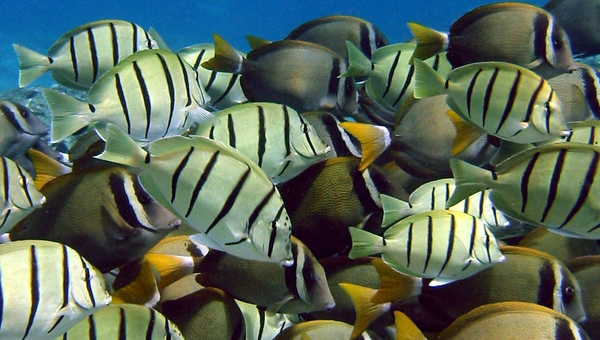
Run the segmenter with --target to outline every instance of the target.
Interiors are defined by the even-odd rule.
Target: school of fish
[[[48,110],[46,119],[23,103],[0,98],[0,199],[0,339],[515,339],[600,339],[600,293],[600,73],[589,57],[600,54],[600,0],[552,0],[543,7],[514,2],[489,3],[465,13],[449,27],[430,28],[415,22],[406,23],[414,38],[391,43],[374,24],[354,16],[334,15],[307,21],[276,42],[247,35],[250,52],[241,52],[216,33],[213,42],[201,42],[173,52],[155,30],[123,20],[100,20],[67,31],[43,54],[14,43],[19,65],[18,87],[30,86],[47,71],[59,85],[41,90]],[[83,94],[75,98],[66,88]]]

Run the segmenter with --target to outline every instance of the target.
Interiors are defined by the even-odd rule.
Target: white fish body
[[[110,303],[111,297],[107,291],[101,274],[73,249],[58,243],[39,240],[24,240],[11,242],[0,245],[0,277],[2,300],[0,339],[51,339],[62,334],[86,316]]]

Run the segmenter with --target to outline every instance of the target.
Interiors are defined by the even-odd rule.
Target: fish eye
[[[29,114],[28,110],[19,110],[20,115],[24,118],[28,118]]]
[[[573,287],[571,286],[567,286],[563,288],[563,299],[567,302],[571,301],[573,298],[575,294],[575,291]]]
[[[308,133],[310,129],[307,123],[302,123],[301,128],[302,132],[306,134]]]
[[[554,39],[553,37],[553,45],[556,50],[558,50],[562,49],[563,45],[562,41],[559,37],[555,37]]]

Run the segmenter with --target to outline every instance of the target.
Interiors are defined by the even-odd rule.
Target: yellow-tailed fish
[[[508,216],[533,225],[545,227],[552,231],[576,237],[595,239],[600,238],[598,196],[598,185],[595,179],[598,175],[598,165],[600,161],[600,151],[598,147],[581,143],[556,143],[533,148],[517,154],[498,164],[494,170],[486,170],[459,160],[450,160],[456,187],[446,206],[452,206],[471,194],[485,189],[489,190],[490,199],[496,207]]]
[[[273,263],[260,263],[255,261],[240,259],[222,252],[212,251],[202,259],[197,268],[200,274],[197,278],[198,283],[205,287],[213,287],[221,289],[236,299],[257,305],[270,312],[291,313],[301,313],[326,309],[334,307],[335,303],[328,286],[326,276],[323,268],[307,247],[298,240],[293,239],[292,246],[292,252],[294,256],[294,262],[292,266],[283,268]]]
[[[274,340],[308,340],[331,339],[350,339],[353,330],[353,326],[344,322],[329,320],[315,320],[311,321],[303,322],[287,328],[274,338]],[[364,333],[353,339],[360,340],[372,339],[368,334]]]
[[[2,176],[2,183],[0,186],[1,191],[2,209],[0,209],[0,233],[4,233],[9,231],[20,221],[36,209],[41,207],[47,199],[36,188],[33,180],[30,175],[13,161],[5,157],[0,157],[0,173]]]
[[[23,87],[29,84],[49,70],[57,82],[67,87],[86,90],[106,72],[120,61],[137,51],[158,48],[157,43],[146,30],[134,23],[121,20],[102,20],[88,23],[73,29],[62,35],[50,48],[47,56],[35,52],[17,44],[12,44],[19,59],[19,86]]]
[[[600,76],[596,68],[582,63],[578,63],[578,68],[568,73],[563,74],[547,79],[549,84],[555,92],[562,104],[565,119],[568,123],[590,119],[600,119]]]
[[[558,340],[563,339],[585,340],[590,339],[583,329],[572,319],[549,308],[531,303],[516,302],[500,302],[479,307],[459,318],[436,337],[440,340],[477,339],[485,340],[536,339]]]
[[[15,160],[25,155],[27,151],[35,145],[40,139],[46,135],[49,129],[37,116],[33,114],[29,108],[12,101],[4,100],[0,100],[0,155]]]
[[[88,315],[110,303],[111,298],[106,290],[101,274],[73,249],[55,242],[36,240],[10,242],[0,245],[0,261],[2,304],[0,338],[5,339],[52,339],[62,334]]]
[[[528,233],[519,241],[518,246],[530,248],[545,252],[555,257],[559,260],[565,263],[579,257],[583,256],[600,255],[600,247],[596,240],[585,239],[568,237],[552,232],[545,228],[537,227]]]
[[[60,141],[88,125],[99,122],[111,123],[116,125],[137,141],[148,142],[162,137],[181,134],[194,124],[210,119],[212,115],[205,108],[210,100],[199,81],[198,72],[194,69],[178,55],[170,51],[157,49],[136,52],[122,61],[98,79],[90,89],[87,95],[89,102],[81,101],[51,89],[45,89],[43,93],[52,114],[51,136],[52,142]]]
[[[317,134],[310,124],[293,109],[284,105],[273,103],[264,102],[260,103],[247,103],[238,105],[219,111],[214,115],[218,122],[214,124],[202,124],[190,131],[188,135],[192,136],[196,135],[213,139],[233,147],[257,164],[269,177],[276,184],[283,182],[294,177],[314,163],[325,159],[330,148]]]
[[[282,332],[285,329],[295,324],[295,322],[290,319],[290,315],[282,313],[269,313],[263,308],[256,305],[244,302],[239,300],[235,300],[243,315],[244,319],[246,334],[246,339],[250,339],[263,340],[272,339]]]
[[[383,34],[375,25],[363,19],[354,16],[336,15],[331,15],[311,20],[294,29],[285,39],[296,40],[300,40],[315,43],[326,47],[330,49],[347,60],[348,56],[346,46],[346,40],[354,45],[359,47],[359,50],[370,58],[374,51],[388,44],[387,38]]]
[[[471,123],[487,133],[513,142],[522,143],[540,142],[556,137],[565,137],[568,133],[560,100],[546,80],[528,69],[512,64],[500,62],[485,62],[469,64],[455,69],[445,78],[437,73],[423,61],[415,60],[415,98],[421,98],[444,94],[448,95],[447,104],[463,119]]]
[[[359,171],[363,171],[371,164],[390,146],[391,142],[390,132],[387,127],[370,124],[351,122],[341,122],[339,125],[343,128],[360,142],[361,150],[361,163],[358,169]]]
[[[80,340],[91,339],[117,340],[138,339],[142,336],[149,340],[162,340],[166,339],[177,340],[184,340],[183,336],[175,324],[168,320],[159,312],[154,309],[132,304],[120,304],[116,305],[111,305],[93,313],[86,318],[82,320],[60,337],[58,337],[54,340]]]
[[[124,304],[128,303],[132,304],[141,305],[150,308],[154,307],[159,301],[161,297],[158,287],[158,283],[160,280],[160,274],[148,260],[142,259],[128,262],[120,267],[118,272],[111,286],[113,291],[112,296],[112,304]]]
[[[336,157],[313,165],[297,176],[279,186],[286,208],[289,212],[293,227],[292,234],[306,244],[317,258],[322,258],[339,252],[351,246],[348,227],[357,225],[380,212],[379,191],[369,169],[358,171],[360,160],[354,157]]]
[[[382,253],[382,258],[390,267],[404,274],[424,278],[434,278],[430,286],[443,285],[453,281],[466,278],[493,265],[504,261],[504,257],[498,248],[495,237],[483,224],[479,219],[474,216],[461,212],[435,210],[414,215],[402,220],[386,230],[382,237],[357,228],[350,228],[352,239],[352,249],[348,257],[354,258]]]
[[[591,56],[600,54],[600,29],[596,20],[598,14],[600,2],[596,0],[550,0],[543,7],[546,11],[550,12],[563,28],[569,37],[572,51],[575,56]]]
[[[234,299],[229,296],[219,289],[213,288],[204,288],[193,293],[177,299],[163,302],[161,310],[162,314],[176,325],[182,333],[185,339],[201,339],[214,340],[225,339],[240,340],[245,339],[246,334],[243,316]]]
[[[576,67],[572,56],[569,39],[565,31],[551,14],[539,7],[524,3],[510,2],[501,2],[481,6],[466,13],[453,23],[448,34],[439,32],[415,23],[408,24],[417,41],[417,48],[413,58],[424,59],[445,50],[449,51],[447,57],[453,67],[457,67],[476,62],[489,61],[504,61],[545,72],[545,76],[558,74],[570,71]]]
[[[600,284],[597,277],[600,273],[600,255],[591,255],[589,256],[583,256],[570,260],[567,264],[568,268],[573,274],[577,280],[581,288],[582,300],[586,315],[586,319],[579,323],[586,331],[592,339],[597,339],[600,335],[600,305],[597,303],[600,298]]]
[[[176,52],[195,69],[198,71],[201,82],[205,90],[211,99],[210,105],[218,109],[224,109],[237,104],[243,103],[247,101],[240,84],[239,74],[230,74],[209,70],[201,66],[202,62],[210,60],[214,55],[214,44],[199,44],[186,47]]]
[[[365,86],[367,95],[382,106],[397,112],[404,101],[412,95],[414,88],[414,65],[409,62],[415,49],[415,44],[403,43],[386,46],[377,49],[370,60],[354,45],[348,42],[347,46],[349,53],[349,68],[340,76],[347,76],[356,77],[361,76],[366,77]],[[447,60],[445,54],[439,54],[425,60],[429,65],[443,76],[447,75],[451,70],[451,66]]]
[[[450,178],[446,178],[425,183],[412,192],[407,202],[403,201],[391,196],[385,195],[381,195],[383,210],[383,216],[382,227],[388,227],[398,222],[405,217],[430,210],[446,210],[446,202],[455,188],[454,179]],[[510,223],[501,211],[495,208],[489,198],[489,194],[485,189],[468,197],[455,205],[448,208],[449,210],[460,211],[473,215],[480,219],[489,227],[507,227]]]
[[[193,240],[210,247],[222,250],[240,257],[261,261],[271,261],[288,266],[293,263],[290,240],[291,230],[291,223],[278,190],[259,167],[236,150],[218,142],[202,137],[191,138],[178,136],[160,139],[149,144],[149,152],[141,148],[121,130],[112,124],[97,130],[102,139],[106,141],[105,151],[96,157],[100,159],[130,166],[138,169],[140,182],[150,195],[186,223],[201,233],[192,236]]]
[[[275,102],[290,106],[301,113],[306,111],[325,110],[340,116],[352,116],[357,110],[357,98],[355,83],[352,78],[337,78],[346,68],[346,62],[339,56],[327,48],[317,44],[296,40],[283,40],[261,46],[253,50],[244,58],[242,54],[234,49],[224,40],[215,33],[215,57],[201,64],[205,68],[213,70],[241,74],[241,86],[248,100],[254,102]]]
[[[424,284],[418,301],[438,318],[448,323],[477,307],[487,304],[499,302],[518,301],[534,303],[549,308],[566,315],[576,321],[581,321],[585,319],[585,313],[582,302],[582,294],[579,283],[566,265],[549,254],[529,248],[510,246],[501,246],[501,250],[506,257],[506,261],[478,273],[466,279],[438,287],[430,287]]]
[[[327,154],[327,158],[332,158],[336,157],[349,156],[361,157],[360,149],[355,144],[355,143],[344,129],[340,125],[340,120],[331,113],[324,111],[310,111],[301,114],[302,118],[309,122],[317,134],[330,148]]]

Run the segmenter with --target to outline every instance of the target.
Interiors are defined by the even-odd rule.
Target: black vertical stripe
[[[532,61],[537,59],[542,58],[546,61],[546,41],[548,33],[548,28],[550,23],[548,15],[543,13],[539,13],[534,19],[533,26],[533,32],[534,34],[533,39],[534,55]]]
[[[147,340],[151,340],[152,339],[153,331],[154,326],[156,322],[156,319],[155,310],[151,308],[149,308],[149,315],[150,313],[148,325],[146,332],[146,338]],[[168,322],[165,318],[165,323],[169,323]]]
[[[582,207],[588,196],[590,192],[596,176],[598,169],[600,154],[594,150],[594,154],[590,164],[587,172],[577,200],[567,216],[563,222],[559,227],[559,229],[565,226],[575,215]],[[593,229],[588,231],[589,232],[593,231]]]
[[[282,214],[285,209],[284,205],[282,204],[277,213],[274,220],[271,223],[271,233],[269,241],[267,256],[271,258],[273,252],[277,234],[278,229],[277,228],[278,222]]]
[[[218,214],[206,230],[204,234],[207,234],[227,215],[235,203],[240,194],[244,184],[247,180],[251,172],[252,171],[249,165],[246,170],[237,182],[235,186],[229,194],[224,204]]]
[[[521,210],[522,214],[525,211],[528,200],[528,188],[531,175],[535,164],[540,156],[540,152],[536,152],[530,160],[523,174],[521,181],[521,193],[522,201]]]
[[[88,47],[89,47],[92,66],[92,83],[96,81],[98,74],[98,57],[96,47],[95,40],[92,28],[88,26],[87,30],[88,40]]]
[[[158,53],[156,54],[160,61],[165,75],[165,79],[168,87],[169,95],[169,101],[170,107],[168,119],[163,137],[167,135],[170,129],[174,112],[175,100],[176,102],[174,83],[172,75],[168,67],[165,59]]]
[[[593,114],[596,119],[600,118],[600,104],[599,100],[600,96],[599,91],[596,80],[600,79],[600,75],[596,69],[592,70],[587,70],[589,69],[585,68],[580,70],[582,73],[582,81],[584,89],[584,94],[587,102]],[[593,76],[588,72],[594,72],[594,76]]]
[[[477,226],[477,222],[474,216],[471,216],[472,220],[471,227],[471,235],[470,239],[468,252],[470,256],[471,257],[475,257],[473,253],[474,249],[476,236]]]
[[[573,334],[573,330],[571,329],[571,325],[567,319],[558,316],[554,316],[555,323],[554,324],[554,339],[567,340],[585,339],[586,337],[580,331],[577,335]]]
[[[593,145],[597,144],[596,143],[596,138],[595,140],[596,134],[596,128],[595,126],[591,126],[589,132],[588,144]],[[569,135],[570,137],[572,134],[572,129]]]
[[[212,105],[216,105],[224,99],[229,93],[236,83],[237,79],[238,79],[239,75],[235,74],[230,74],[230,79],[226,88],[220,96],[214,100],[211,101]],[[221,74],[219,75],[223,76],[225,75]],[[205,90],[208,91],[208,89]]]
[[[176,197],[176,193],[178,184],[179,176],[180,178],[181,173],[187,164],[191,155],[194,151],[195,150],[193,146],[191,146],[190,149],[182,159],[175,170],[172,177],[171,184],[171,189],[172,193],[171,198],[171,203],[173,203]]]
[[[30,274],[30,293],[31,297],[30,306],[29,317],[23,339],[27,338],[28,335],[33,325],[39,305],[40,301],[40,284],[38,275],[39,273],[38,262],[36,250],[36,246],[32,245],[30,248],[31,273]]]
[[[519,88],[520,81],[522,75],[520,70],[517,70],[517,74],[513,82],[505,109],[501,117],[497,128],[496,129],[496,134],[500,130],[506,121],[514,105]]]
[[[285,153],[286,157],[290,155],[291,153],[290,132],[290,120],[289,113],[288,109],[286,105],[281,105],[284,115],[284,123],[283,125],[284,129],[283,133],[284,141]],[[326,123],[323,124],[327,125]]]
[[[26,175],[23,171],[21,167],[15,164],[19,177],[21,181],[21,185],[22,189],[26,196],[29,206],[33,206],[35,202],[33,202],[29,191],[29,187],[27,184],[27,179],[28,179]]]
[[[407,260],[406,265],[407,268],[410,268],[411,256],[412,252],[413,234],[413,224],[414,223],[410,222],[408,227],[408,231],[406,251]]]
[[[265,120],[264,109],[262,106],[258,106],[258,147],[257,151],[258,161],[257,163],[259,167],[262,167],[263,160],[266,149],[266,142],[267,144],[266,133]]]
[[[250,230],[260,215],[260,212],[261,214],[263,208],[267,205],[272,196],[276,193],[276,189],[274,185],[271,189],[265,196],[261,201],[255,208],[249,217],[248,222],[248,228],[247,226],[248,232],[247,232],[249,235]]]
[[[0,271],[0,332],[2,331],[3,323],[4,317],[5,319],[4,312],[4,293],[2,283],[2,274]]]
[[[527,112],[525,118],[524,117],[524,122],[528,122],[530,119],[536,104],[537,103],[539,94],[544,86],[545,82],[543,78],[542,78],[536,89],[533,93],[530,99],[530,101],[527,108]]]
[[[428,215],[427,218],[428,219],[427,242],[426,257],[423,270],[424,271],[421,272],[426,273],[428,265],[432,255],[433,249],[433,238],[432,240],[433,232],[433,221],[432,216]]]
[[[435,197],[436,191],[436,187],[433,187],[431,191],[430,201],[430,205],[429,210],[434,210],[435,208],[435,204],[436,202]]]
[[[548,190],[548,196],[546,204],[540,221],[544,222],[552,206],[555,201],[562,172],[565,162],[566,153],[567,149],[561,149],[558,154],[557,160],[556,160]]]
[[[328,92],[326,93],[333,95],[337,98],[337,94],[339,86],[340,79],[338,77],[340,74],[340,62],[338,58],[334,57],[332,57],[332,64],[329,77],[328,88]]]
[[[113,66],[117,64],[118,63],[120,58],[119,53],[119,47],[116,29],[114,23],[111,22],[109,25],[111,34],[111,39],[113,59]]]
[[[118,339],[121,340],[126,340],[127,338],[127,328],[125,312],[123,308],[119,307],[119,313],[118,330],[119,328]]]
[[[539,283],[536,302],[540,305],[553,309],[554,307],[554,293],[557,284],[555,276],[554,269],[551,263],[546,260],[538,272]]]
[[[131,24],[133,29],[132,36],[132,52],[136,52],[138,49],[138,28],[136,24],[132,23]]]
[[[150,127],[151,115],[151,109],[152,111],[150,95],[142,73],[136,61],[132,61],[132,65],[134,69],[140,90],[144,103],[146,114],[146,121],[145,138],[148,138],[149,131]]]
[[[359,43],[361,51],[371,60],[372,54],[370,35],[370,28],[365,23],[361,23],[359,26]]]
[[[73,69],[75,82],[77,82],[79,78],[79,71],[78,69],[79,67],[76,52],[75,42],[73,36],[71,36],[69,42],[70,54],[71,58],[71,62]]]
[[[551,91],[548,99],[546,105],[547,110],[546,119],[546,131],[549,135],[550,131],[550,121],[551,117],[553,117],[550,104],[552,101],[554,95],[554,91]]]
[[[88,316],[88,328],[89,330],[88,335],[90,340],[96,340],[97,338],[96,331],[96,327],[94,319],[93,314]]]
[[[182,75],[184,80],[186,91],[187,102],[184,106],[186,107],[190,105],[192,101],[190,85],[186,68],[184,62],[181,57],[177,55],[182,71]]]
[[[236,148],[236,141],[235,124],[233,118],[231,114],[227,114],[227,125],[229,141],[229,145],[234,148]]]
[[[62,289],[63,303],[60,308],[64,308],[69,304],[70,290],[70,281],[68,255],[68,250],[66,245],[62,245],[62,254],[63,258],[62,265],[63,280],[62,284],[63,290]],[[63,319],[65,315],[61,315],[48,332],[49,333],[53,331],[59,324]]]
[[[485,127],[485,124],[486,120],[492,93],[497,76],[499,72],[499,68],[497,67],[496,66],[492,75],[486,88],[484,99],[482,115],[481,120],[482,118],[482,127]]]
[[[134,228],[140,228],[156,234],[157,230],[151,227],[146,225],[139,220],[134,208],[131,203],[130,197],[125,188],[125,182],[123,178],[116,174],[113,173],[109,175],[109,188],[113,197],[114,203],[120,215],[127,224]]]
[[[394,106],[394,107],[399,103],[400,99],[404,96],[412,81],[415,69],[414,65],[410,65],[407,76],[406,77],[402,88],[392,106]]]
[[[15,111],[14,113],[6,104],[2,104],[1,106],[0,104],[0,109],[1,111],[9,122],[17,132],[21,133],[30,134],[25,131],[19,123],[15,115]]]
[[[364,210],[364,213],[367,214],[379,208],[372,197],[368,187],[364,176],[370,176],[369,172],[362,172],[358,170],[358,164],[352,168],[352,183],[354,190],[354,192]]]
[[[119,99],[126,123],[127,127],[127,133],[131,135],[131,124],[129,112],[127,102],[121,82],[119,73],[115,73],[115,83]]]
[[[164,326],[165,336],[165,340],[170,340],[172,339],[171,334],[170,324],[168,319],[165,318]]]
[[[440,56],[441,55],[437,54],[434,57],[434,62],[432,66],[432,68],[436,71],[438,70],[440,61]]]
[[[149,34],[149,33],[145,30],[143,31],[145,36],[146,42],[146,47],[149,49],[153,48],[152,47],[152,40]]]
[[[382,98],[385,98],[391,88],[393,81],[395,70],[399,62],[400,57],[401,55],[401,51],[397,51],[396,55],[389,71],[388,74],[386,85],[386,87],[382,95]]]
[[[448,238],[448,245],[444,262],[443,263],[437,276],[441,276],[443,272],[450,260],[453,250],[455,237],[456,221],[455,217],[453,214],[449,214],[451,218],[450,231]]]
[[[479,213],[479,218],[483,218],[484,208],[485,205],[484,205],[486,198],[487,200],[486,191],[481,191],[479,195],[479,207],[478,205]],[[492,211],[494,209],[493,205],[492,207]]]
[[[193,67],[193,68],[197,70],[200,66],[200,64],[204,55],[206,51],[206,49],[202,49],[198,55],[197,56],[194,62]]]
[[[208,91],[210,90],[215,81],[218,74],[218,72],[213,70],[211,73],[211,74],[208,81],[205,86],[205,90]]]
[[[257,307],[257,311],[259,316],[259,329],[257,337],[258,340],[261,340],[263,335],[264,329],[266,322],[266,315],[265,311]]]
[[[93,308],[96,308],[97,306],[94,294],[92,287],[92,282],[93,276],[92,278],[91,270],[88,266],[85,259],[81,256],[80,257],[81,263],[84,270],[84,275],[85,273],[84,279],[86,283],[86,290],[90,299]]]
[[[3,170],[2,174],[3,176],[3,200],[6,202],[10,201],[9,200],[10,180],[9,182],[10,175],[9,173],[7,160],[5,157],[1,157]]]
[[[187,213],[186,211],[185,217],[187,218],[191,213],[200,191],[208,179],[217,161],[220,151],[217,150],[211,157],[203,170],[201,175],[198,181],[195,186],[189,203]]]
[[[483,69],[479,69],[476,73],[471,80],[467,90],[466,97],[466,103],[467,113],[470,118],[471,116],[471,106],[472,96],[477,80]]]

